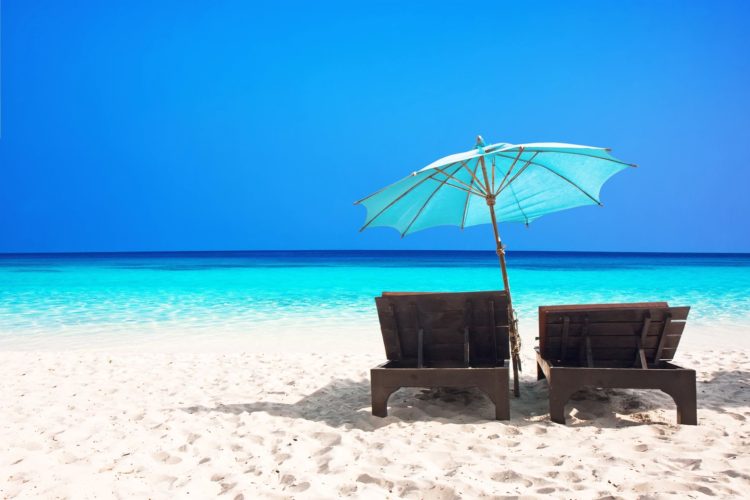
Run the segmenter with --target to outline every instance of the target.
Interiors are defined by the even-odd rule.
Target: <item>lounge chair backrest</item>
[[[641,366],[643,358],[648,366],[656,366],[673,358],[681,337],[690,307],[671,307],[665,302],[545,306],[539,308],[539,345],[541,356],[562,366],[628,367]]]
[[[441,293],[404,292],[394,293],[384,292],[382,296],[375,299],[387,358],[391,361],[413,361],[420,366],[440,365],[473,366],[484,364],[502,364],[509,356],[508,333],[509,329],[507,293],[500,291]]]

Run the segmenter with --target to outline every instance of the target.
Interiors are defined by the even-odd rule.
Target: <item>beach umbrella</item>
[[[474,149],[442,158],[402,179],[356,202],[367,208],[366,220],[360,231],[373,227],[393,227],[403,236],[431,227],[450,225],[462,228],[487,223],[492,224],[503,281],[503,286],[509,297],[510,336],[514,375],[514,392],[518,396],[518,380],[520,340],[510,298],[510,289],[505,258],[505,248],[501,240],[498,228],[498,222],[520,222],[527,225],[543,215],[585,205],[602,205],[599,198],[602,185],[615,174],[634,165],[622,162],[610,155],[609,149],[561,143],[537,143],[519,144],[499,143],[487,145],[479,135]]]

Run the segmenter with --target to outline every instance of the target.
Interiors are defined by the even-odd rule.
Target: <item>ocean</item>
[[[495,252],[433,251],[261,251],[253,252],[222,252],[0,255],[0,349],[102,346],[112,344],[137,346],[145,340],[186,343],[234,337],[269,342],[300,338],[314,343],[316,337],[343,338],[354,342],[379,335],[373,297],[384,291],[455,291],[501,289],[502,282]],[[720,328],[721,335],[738,335],[750,325],[750,254],[664,254],[513,252],[507,253],[511,290],[521,325],[534,325],[538,305],[666,300],[673,305],[691,305],[690,326]]]

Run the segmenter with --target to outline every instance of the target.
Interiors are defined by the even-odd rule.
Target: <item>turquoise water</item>
[[[356,327],[372,327],[376,322],[373,297],[385,290],[476,290],[501,288],[497,259],[492,252],[248,252],[244,253],[194,253],[0,256],[0,349],[30,340],[47,343],[59,338],[110,336],[174,336],[267,335],[294,330],[301,336],[334,329],[356,331]],[[539,304],[666,300],[675,305],[692,305],[691,321],[697,325],[718,322],[730,328],[750,325],[750,255],[538,253],[534,252],[510,252],[508,260],[514,303],[522,322],[533,322]]]

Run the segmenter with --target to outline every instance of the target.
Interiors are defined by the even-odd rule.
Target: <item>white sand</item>
[[[137,352],[127,349],[0,352],[0,497],[150,498],[329,498],[339,495],[368,498],[466,498],[549,494],[564,498],[746,496],[750,490],[750,349],[708,348],[709,340],[681,350],[676,362],[698,368],[699,426],[676,426],[673,401],[659,391],[593,390],[570,402],[568,427],[548,421],[546,382],[536,382],[531,350],[533,339],[526,339],[521,399],[511,399],[511,422],[493,422],[491,402],[474,390],[433,392],[405,388],[390,397],[390,416],[383,420],[370,415],[369,368],[383,360],[376,331],[373,343],[361,343],[360,352],[377,346],[373,354],[318,354],[266,352]]]

